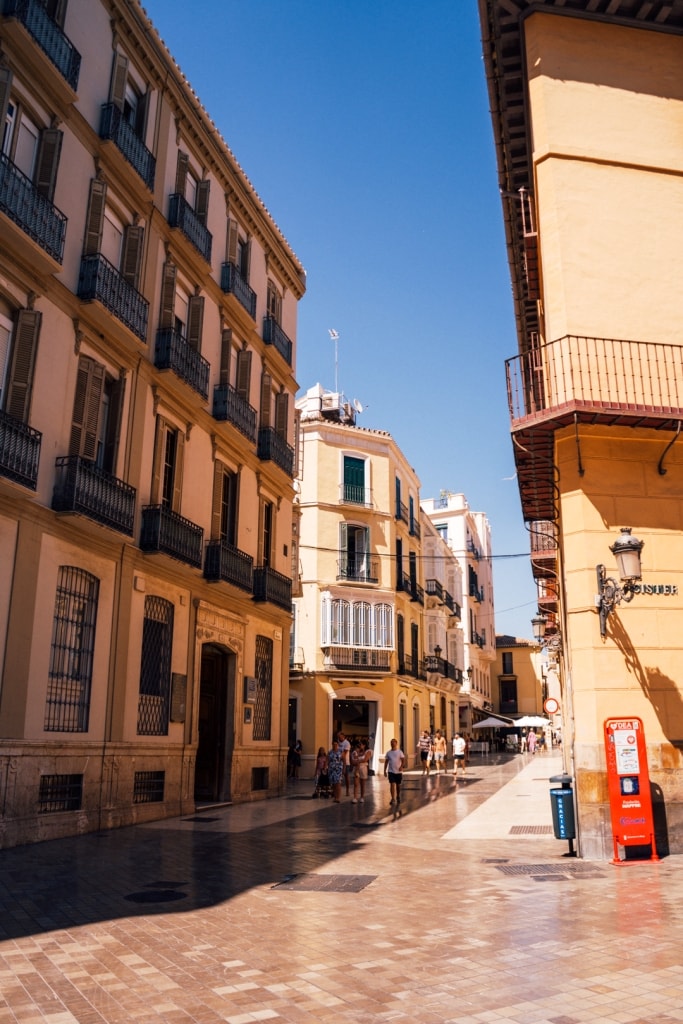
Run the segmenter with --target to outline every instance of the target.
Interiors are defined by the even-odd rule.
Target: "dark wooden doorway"
[[[231,789],[231,766],[234,741],[234,679],[235,655],[228,648],[213,644],[205,644],[202,648],[200,678],[198,729],[198,742],[195,771],[195,800],[199,802],[229,801]]]

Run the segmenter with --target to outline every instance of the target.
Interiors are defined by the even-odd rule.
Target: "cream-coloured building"
[[[301,738],[304,749],[304,775],[309,773],[318,747],[329,748],[332,738],[340,729],[350,736],[368,737],[374,750],[375,768],[395,736],[412,766],[421,729],[439,728],[451,735],[457,721],[458,694],[462,677],[461,644],[451,635],[459,630],[459,606],[446,584],[456,589],[458,578],[434,532],[424,537],[425,522],[420,510],[419,479],[389,433],[356,426],[356,410],[342,395],[314,385],[296,402],[300,420],[298,483],[294,514],[294,533],[298,546],[294,585],[294,618],[291,642],[290,704],[290,739]]]
[[[303,268],[136,0],[7,0],[0,18],[0,234],[0,668],[0,847],[190,811],[200,802],[247,800],[278,792],[285,777],[288,651],[291,616],[291,536],[294,459],[294,377],[297,304],[306,287]]]
[[[485,514],[471,510],[464,494],[445,492],[439,498],[422,500],[423,510],[452,553],[459,567],[462,584],[462,616],[464,663],[463,685],[460,697],[459,731],[470,734],[474,724],[485,717],[492,708],[493,697],[492,664],[496,657],[491,534],[489,522]]]
[[[507,363],[511,422],[523,514],[530,528],[532,557],[552,629],[562,646],[561,678],[565,765],[575,782],[579,854],[596,860],[614,855],[607,776],[606,719],[642,719],[660,850],[683,850],[683,644],[680,626],[683,609],[683,448],[678,440],[683,416],[683,294],[678,284],[683,268],[683,82],[683,3],[674,2],[511,0],[480,0],[479,5],[520,352]],[[616,554],[626,546],[642,565],[617,574]]]

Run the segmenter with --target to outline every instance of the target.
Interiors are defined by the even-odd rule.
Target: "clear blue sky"
[[[497,632],[529,637],[536,601],[514,469],[503,362],[517,352],[510,283],[475,0],[210,0],[198,5],[178,0],[149,0],[144,6],[167,46],[305,268],[308,291],[299,306],[297,380],[303,390],[318,382],[331,389],[335,386],[335,355],[328,329],[338,330],[338,379],[340,390],[364,404],[358,425],[389,431],[419,475],[424,499],[443,490],[465,493],[471,508],[487,513],[492,527]]]

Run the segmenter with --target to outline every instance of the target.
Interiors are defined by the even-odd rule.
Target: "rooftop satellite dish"
[[[353,406],[357,414],[361,414],[364,408],[361,402],[357,399],[353,399]]]

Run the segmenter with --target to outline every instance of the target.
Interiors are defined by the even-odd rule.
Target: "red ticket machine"
[[[656,849],[651,795],[643,724],[639,718],[610,718],[604,722],[604,733],[612,830],[614,846],[613,864],[635,863],[618,857],[618,847],[650,847],[652,860],[659,860]]]

